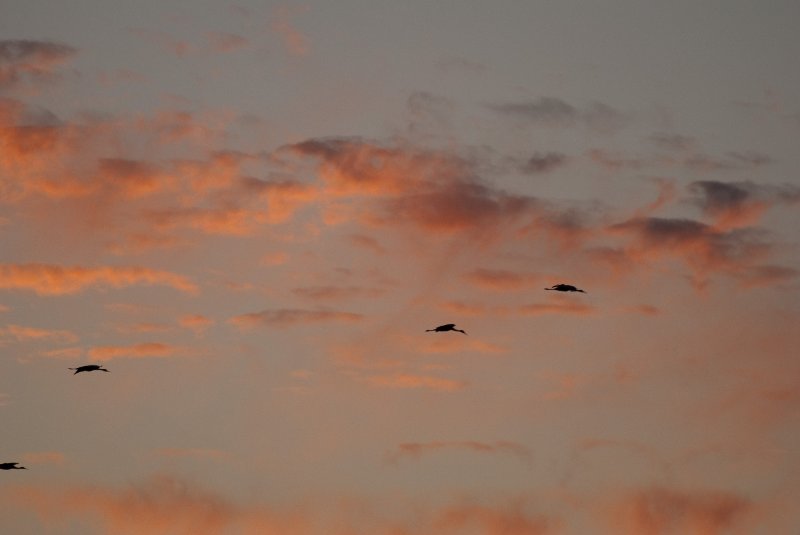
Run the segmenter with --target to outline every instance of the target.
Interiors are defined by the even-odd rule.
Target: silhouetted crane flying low
[[[545,288],[545,290],[553,290],[563,292],[575,292],[588,293],[583,290],[571,285],[560,283],[562,284],[557,284],[549,288]]]
[[[103,368],[99,365],[91,364],[93,365],[86,365],[80,366],[76,368],[68,368],[71,370],[75,370],[74,373],[75,374],[82,372],[88,372],[100,370],[100,371],[109,372],[109,370]]]
[[[26,467],[22,466],[16,466],[20,463],[16,462],[6,462],[4,463],[0,463],[0,469],[4,470],[21,469],[27,469]]]
[[[435,332],[456,331],[460,332],[466,335],[467,333],[463,330],[455,328],[455,324],[446,324],[444,325],[440,325],[433,329],[427,329],[426,332],[431,332],[431,331]]]

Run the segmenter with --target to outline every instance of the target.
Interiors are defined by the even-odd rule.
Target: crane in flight
[[[0,469],[4,470],[21,469],[27,469],[26,467],[22,466],[18,466],[19,462],[3,462],[5,463],[0,463]]]
[[[437,327],[433,329],[427,329],[426,332],[436,332],[455,331],[460,332],[466,335],[467,333],[463,330],[455,328],[455,324],[444,324]]]
[[[563,292],[575,292],[588,293],[572,285],[566,284],[560,283],[562,284],[556,284],[549,288],[545,288],[545,290],[551,290]]]
[[[82,372],[88,372],[100,370],[101,371],[108,372],[110,371],[99,365],[93,364],[89,364],[91,365],[86,365],[80,366],[76,368],[67,368],[70,370],[75,370],[74,373],[75,374]]]

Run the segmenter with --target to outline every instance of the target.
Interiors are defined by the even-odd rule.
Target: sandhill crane
[[[80,366],[76,368],[67,368],[71,370],[75,370],[74,373],[75,374],[82,372],[88,372],[100,370],[100,371],[109,372],[109,370],[103,368],[99,365],[92,364],[90,365],[86,365]]]
[[[455,324],[446,324],[444,325],[440,325],[433,329],[427,329],[426,332],[431,332],[431,331],[435,332],[456,331],[460,332],[466,335],[467,333],[463,330],[455,328]]]
[[[21,469],[27,469],[26,467],[22,466],[16,466],[20,463],[16,462],[6,462],[4,463],[0,463],[0,469],[4,470]]]
[[[588,293],[583,290],[571,285],[560,283],[562,284],[557,284],[549,288],[545,288],[545,290],[553,290],[563,292],[575,292]]]

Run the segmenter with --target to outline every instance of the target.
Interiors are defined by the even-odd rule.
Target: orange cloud
[[[214,324],[214,320],[202,315],[196,314],[192,314],[188,315],[185,315],[180,318],[179,322],[181,326],[192,330],[197,334],[201,334]]]
[[[117,358],[160,358],[176,356],[185,352],[184,348],[174,346],[167,344],[156,342],[148,342],[127,346],[100,346],[92,347],[88,352],[89,357],[96,361],[108,361]]]
[[[4,328],[0,329],[0,341],[4,337],[9,337],[18,341],[37,340],[48,340],[66,343],[74,343],[78,341],[78,336],[67,330],[51,330],[15,325],[8,325]]]
[[[309,525],[299,513],[276,512],[266,506],[239,506],[215,494],[166,476],[153,478],[139,486],[119,489],[90,486],[59,487],[51,486],[22,485],[3,489],[3,498],[18,506],[35,511],[49,524],[74,517],[89,521],[89,525],[108,535],[128,535],[134,533],[146,533],[152,535],[217,535],[234,532],[244,535],[275,533],[290,535],[310,535]]]
[[[524,446],[513,442],[505,441],[500,441],[492,443],[488,443],[473,441],[438,441],[440,442],[417,443],[401,443],[396,450],[386,455],[387,461],[395,463],[405,458],[419,459],[425,454],[443,450],[466,450],[486,454],[509,453],[527,460],[531,457],[531,452]]]
[[[746,518],[754,509],[753,503],[743,497],[729,492],[715,491],[684,491],[658,487],[633,492],[611,508],[611,518],[610,527],[615,533],[635,535],[678,533],[690,533],[694,535],[722,535],[726,533],[743,532],[738,529],[743,528]]]
[[[198,290],[197,286],[185,277],[171,272],[141,267],[111,266],[94,267],[66,266],[33,263],[31,264],[0,264],[0,289],[20,289],[33,291],[39,295],[59,295],[76,293],[88,287],[106,287],[119,288],[135,285],[165,285],[180,291],[192,293]]]
[[[33,465],[40,464],[63,464],[65,461],[65,457],[62,452],[52,451],[45,452],[32,452],[26,453],[21,456],[22,460],[25,464],[29,464]]]
[[[330,321],[343,321],[350,322],[362,320],[365,316],[355,313],[331,310],[282,309],[277,309],[245,314],[236,316],[227,321],[240,328],[252,328],[262,326],[286,326],[300,324]]]
[[[161,323],[145,322],[141,322],[136,324],[117,327],[117,331],[124,334],[137,333],[167,332],[173,329],[173,327],[167,324]]]
[[[435,523],[437,533],[462,533],[473,532],[471,527],[475,527],[475,533],[480,533],[486,535],[547,535],[560,533],[560,522],[543,514],[533,515],[527,513],[522,509],[521,504],[514,504],[507,507],[491,507],[473,504],[464,504],[446,508],[440,512]]]

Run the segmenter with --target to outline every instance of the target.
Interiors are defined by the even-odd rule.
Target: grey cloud
[[[582,125],[594,130],[605,132],[612,132],[621,129],[629,120],[626,114],[606,104],[595,102],[581,108],[572,105],[556,97],[541,97],[537,100],[525,102],[514,102],[498,104],[489,104],[488,108],[501,115],[522,120],[536,125],[554,127],[562,127]]]
[[[520,165],[520,171],[527,174],[542,174],[547,173],[565,165],[568,161],[568,157],[561,153],[555,152],[549,152],[545,153],[535,153]]]
[[[55,66],[62,63],[77,53],[76,48],[66,45],[47,41],[25,40],[0,40],[0,87],[15,85],[25,77],[33,79],[39,79],[52,74]]]

